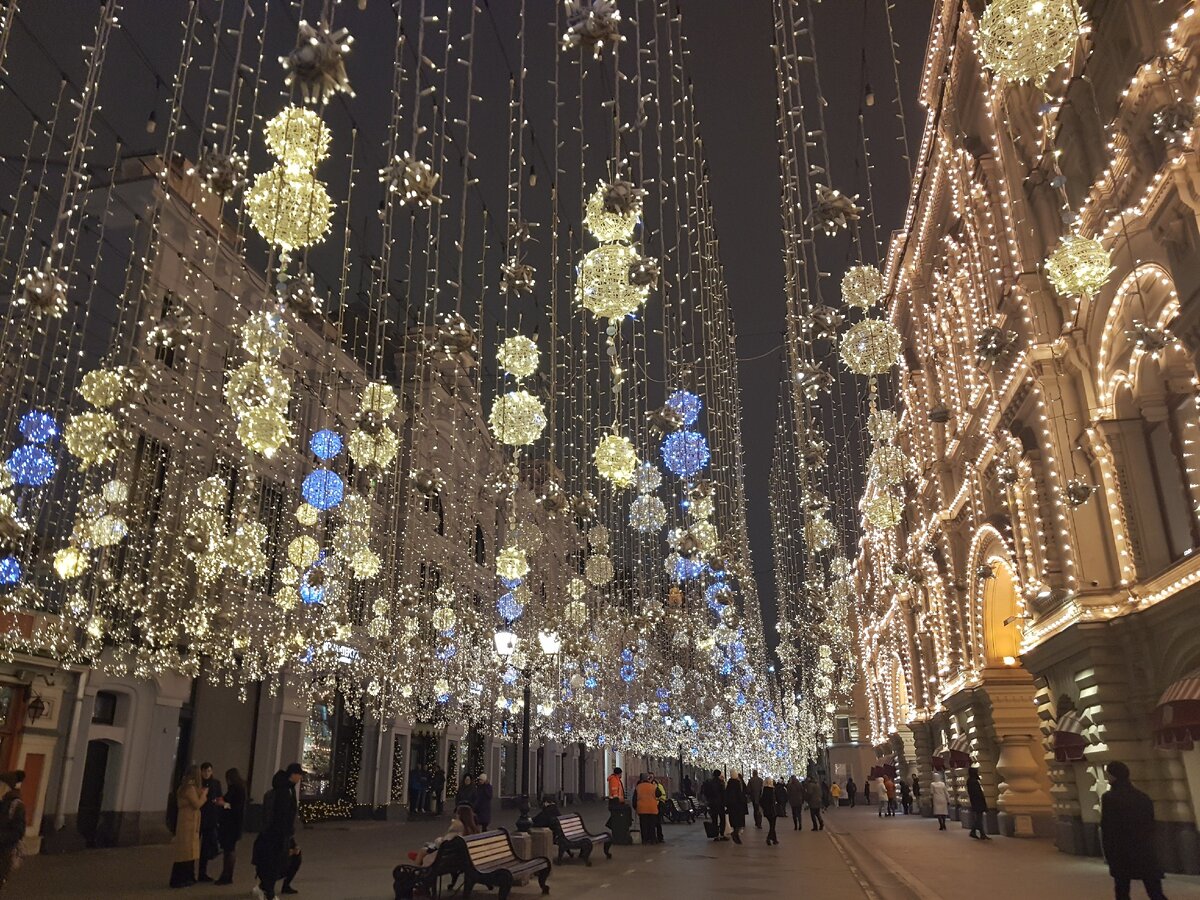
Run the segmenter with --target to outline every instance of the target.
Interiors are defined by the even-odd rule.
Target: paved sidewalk
[[[947,822],[947,832],[939,832],[935,819],[901,815],[880,819],[873,807],[840,808],[825,815],[829,830],[850,858],[860,865],[877,884],[876,891],[881,897],[916,898],[923,900],[954,900],[963,896],[976,900],[1066,900],[1070,898],[1105,898],[1113,896],[1113,884],[1103,860],[1059,853],[1051,841],[996,837],[990,842],[973,841],[960,823]],[[1168,875],[1163,888],[1170,900],[1200,898],[1200,877]],[[1133,897],[1145,896],[1139,883],[1134,883]]]

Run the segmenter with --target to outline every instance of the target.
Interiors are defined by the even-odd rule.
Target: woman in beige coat
[[[170,880],[170,888],[185,887],[195,883],[197,862],[200,856],[200,811],[207,798],[207,788],[202,786],[199,767],[191,766],[185,773],[176,794],[177,812],[174,843],[174,863]]]

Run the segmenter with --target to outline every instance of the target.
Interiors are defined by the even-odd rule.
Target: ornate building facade
[[[912,465],[903,520],[894,530],[866,529],[856,567],[867,710],[876,756],[924,782],[943,769],[961,807],[965,805],[965,765],[978,764],[999,830],[1008,835],[1051,835],[1065,852],[1096,855],[1104,763],[1122,759],[1155,802],[1162,859],[1170,871],[1200,872],[1200,754],[1191,741],[1200,730],[1196,673],[1200,666],[1200,475],[1197,471],[1200,433],[1200,170],[1195,129],[1200,68],[1200,16],[1187,0],[1081,3],[1090,21],[1070,60],[1041,86],[1004,81],[984,69],[977,51],[984,0],[936,3],[921,92],[926,122],[907,218],[889,252],[890,313],[906,344],[897,393],[903,412],[903,444]],[[1112,270],[1099,288],[1071,291],[1049,259],[1073,235],[1100,241]]]

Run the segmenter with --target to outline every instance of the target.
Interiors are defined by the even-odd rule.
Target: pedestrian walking
[[[216,881],[216,885],[227,885],[232,883],[236,859],[237,844],[243,834],[247,799],[246,784],[235,767],[225,772],[226,783],[218,825],[219,844],[223,853],[223,863],[221,875]]]
[[[169,884],[170,888],[182,888],[196,883],[197,867],[201,851],[201,811],[207,798],[206,790],[203,785],[199,766],[190,766],[185,772],[176,793],[177,812],[173,844],[174,852],[174,861]]]
[[[655,773],[650,773],[649,779],[655,786],[655,796],[657,803],[657,809],[654,820],[655,838],[657,843],[665,843],[662,826],[663,820],[668,811],[668,794],[665,786]]]
[[[820,783],[814,778],[810,777],[805,782],[804,800],[808,805],[812,826],[811,830],[815,831],[824,829],[822,810],[822,792]]]
[[[781,778],[775,782],[774,793],[775,791],[775,804],[776,812],[778,817],[787,817],[788,795],[787,783]]]
[[[466,806],[473,807],[476,791],[476,787],[474,777],[468,774],[464,774],[458,788],[455,804],[457,811],[457,807]]]
[[[763,782],[760,798],[760,806],[759,810],[768,823],[768,833],[766,837],[767,846],[779,844],[776,829],[776,824],[778,812],[775,801],[775,781],[768,776]]]
[[[476,820],[482,831],[488,831],[492,817],[492,802],[494,794],[493,788],[486,773],[481,773],[476,780],[476,787],[474,803],[474,809]]]
[[[292,763],[287,768],[277,771],[272,779],[272,785],[263,798],[263,827],[254,843],[252,857],[258,883],[254,890],[255,900],[274,900],[276,882],[283,878],[280,892],[284,894],[299,893],[291,884],[299,870],[303,858],[295,840],[295,834],[298,805],[296,789],[305,774],[299,763]]]
[[[802,830],[802,818],[804,799],[805,795],[803,785],[794,773],[787,782],[787,798],[792,810],[792,817],[794,830]]]
[[[0,890],[2,890],[14,870],[19,867],[23,858],[23,839],[26,828],[26,812],[20,793],[25,776],[24,770],[16,770],[0,775],[0,785],[5,789],[0,801]]]
[[[206,871],[210,861],[218,856],[220,852],[219,823],[224,804],[222,785],[215,775],[212,763],[206,761],[200,765],[201,785],[206,790],[206,799],[200,811],[200,852],[197,882],[210,882],[214,880]]]
[[[1101,828],[1102,846],[1114,883],[1116,900],[1129,900],[1132,880],[1141,880],[1150,900],[1166,900],[1162,888],[1163,870],[1158,860],[1155,845],[1156,825],[1153,804],[1149,796],[1131,784],[1129,767],[1121,761],[1109,762],[1105,769],[1106,778],[1112,788],[1101,797]]]
[[[969,768],[967,783],[967,791],[972,813],[972,825],[969,836],[983,840],[990,840],[986,830],[987,801],[982,786],[978,767],[973,766]]]
[[[419,768],[415,767],[410,771],[408,786],[409,792],[409,807],[410,813],[419,812],[421,807],[422,793],[422,773]]]
[[[641,775],[635,788],[634,796],[635,810],[639,817],[639,824],[641,836],[641,843],[645,845],[652,844],[657,842],[655,825],[654,821],[658,813],[658,802],[656,794],[656,786],[647,776]]]
[[[757,769],[753,769],[751,778],[747,784],[749,797],[752,807],[755,826],[758,830],[762,828],[763,812],[760,805],[764,788],[764,780],[760,777]]]
[[[681,788],[684,797],[694,797],[694,784],[690,775],[685,775],[683,778]]]
[[[912,794],[914,799],[919,799],[921,794],[921,787],[918,775],[915,771],[911,777],[911,784]]]
[[[745,786],[739,773],[735,773],[728,781],[725,787],[725,811],[732,834],[733,843],[741,844],[740,832],[745,826],[747,809],[748,805]]]
[[[939,821],[939,830],[946,831],[946,822],[949,812],[949,797],[948,790],[942,775],[938,772],[935,776],[930,788],[933,814]]]
[[[820,782],[822,802],[822,809],[828,809],[832,803],[832,797],[831,788],[828,782],[823,780]]]
[[[841,787],[835,780],[830,787],[831,801],[831,805],[835,807],[839,806],[842,793]]]
[[[846,785],[846,794],[851,808],[856,807],[857,786],[853,778],[854,777],[848,777]]]
[[[871,790],[875,795],[878,805],[878,816],[883,817],[887,811],[887,794],[885,781],[881,773],[875,777],[871,782]]]
[[[905,815],[911,815],[913,798],[909,783],[905,781],[901,781],[900,785],[901,801],[902,808]]]
[[[895,781],[889,776],[885,774],[884,781],[884,792],[886,796],[887,802],[886,806],[887,810],[886,815],[891,816],[895,816],[897,805],[897,790]]]
[[[706,803],[713,826],[713,841],[720,841],[729,839],[725,836],[726,826],[725,785],[721,770],[714,770],[710,779],[704,782],[701,789],[701,794]]]
[[[442,816],[444,809],[444,803],[443,794],[445,787],[446,777],[445,772],[440,766],[435,766],[431,781],[431,789],[434,807],[438,816]]]

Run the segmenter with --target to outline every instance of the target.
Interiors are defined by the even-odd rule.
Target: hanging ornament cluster
[[[586,204],[584,224],[601,245],[586,253],[580,265],[577,278],[576,297],[580,305],[600,318],[619,319],[635,313],[648,299],[652,280],[647,278],[646,261],[631,243],[641,215],[643,191],[629,182],[618,179],[611,183],[598,185]]]
[[[1087,20],[1076,0],[992,0],[982,16],[976,38],[979,52],[985,65],[999,76],[1018,82],[1033,81],[1040,84],[1056,69],[1069,60]]]
[[[1056,291],[1064,297],[1075,297],[1093,293],[1105,284],[1114,270],[1109,253],[1100,241],[1077,234],[1069,234],[1064,237],[1058,246],[1045,262],[1046,274]]]
[[[633,485],[635,471],[638,465],[638,457],[631,441],[625,436],[615,433],[610,433],[603,436],[594,451],[593,458],[596,469],[600,476],[618,488],[627,488]]]
[[[324,24],[313,25],[302,19],[299,24],[296,47],[286,56],[278,58],[286,72],[285,85],[299,88],[305,103],[325,104],[337,94],[344,93],[354,97],[345,66],[345,58],[350,52],[353,39],[344,27],[333,32]]]
[[[647,534],[661,530],[666,525],[667,513],[664,503],[655,493],[661,484],[662,478],[657,468],[652,463],[644,461],[638,465],[634,478],[635,485],[638,495],[630,504],[629,517],[630,526],[640,533]]]
[[[285,254],[317,244],[327,233],[332,219],[333,205],[325,184],[315,178],[315,169],[327,156],[332,136],[316,111],[289,105],[266,124],[265,133],[266,146],[278,163],[257,177],[245,197],[245,205],[252,226],[266,241],[279,247]]]
[[[124,444],[124,436],[116,418],[110,410],[124,398],[129,385],[121,371],[114,369],[96,369],[86,374],[82,380],[79,391],[86,401],[95,406],[95,410],[78,413],[71,416],[64,430],[64,442],[69,452],[76,457],[81,470],[113,461]]]
[[[244,446],[252,452],[270,459],[290,438],[291,433],[287,415],[291,394],[291,383],[279,363],[284,350],[291,346],[291,334],[282,317],[277,312],[263,311],[250,315],[242,328],[242,347],[251,358],[231,372],[225,387],[225,398],[237,421],[237,436]]]
[[[578,48],[590,49],[594,58],[599,59],[607,45],[615,47],[625,39],[620,33],[621,17],[616,0],[565,0],[566,30],[562,37],[562,46],[566,51]]]
[[[845,303],[850,306],[866,310],[884,298],[887,290],[883,275],[876,267],[868,265],[856,265],[849,268],[843,278],[841,285],[842,296]]]

